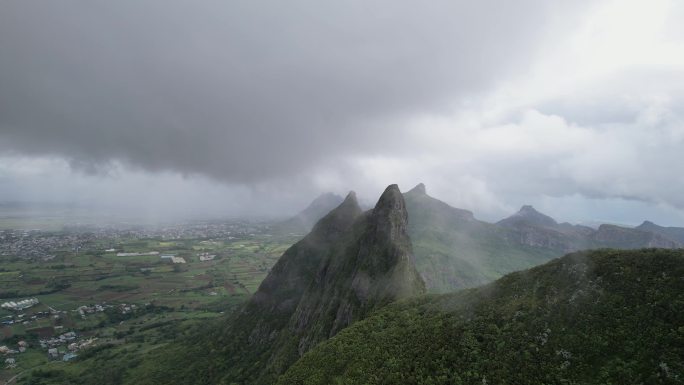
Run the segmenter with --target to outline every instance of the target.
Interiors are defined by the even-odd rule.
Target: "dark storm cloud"
[[[550,1],[443,1],[421,2],[391,1],[271,1],[34,1],[10,0],[0,3],[0,150],[29,155],[48,155],[66,158],[77,168],[93,171],[113,160],[152,170],[165,170],[204,174],[227,181],[248,182],[296,173],[341,155],[384,153],[403,139],[392,123],[403,116],[438,111],[463,96],[482,91],[510,72],[525,67],[532,59],[539,36],[552,32],[551,24],[572,20],[573,13],[566,7]]]

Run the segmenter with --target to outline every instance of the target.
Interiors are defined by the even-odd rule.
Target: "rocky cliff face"
[[[413,263],[412,247],[407,232],[407,212],[403,198],[397,186],[393,185],[387,188],[374,208],[355,224],[353,233],[348,240],[335,249],[322,263],[314,281],[303,296],[291,322],[291,331],[299,337],[298,354],[302,354],[321,341],[331,337],[355,321],[364,318],[369,312],[390,302],[424,293],[425,286]]]
[[[320,220],[309,234],[300,241],[287,250],[274,266],[269,274],[264,280],[248,305],[249,310],[262,311],[293,312],[300,298],[315,275],[320,262],[332,246],[346,235],[362,212],[359,206],[354,192],[350,192],[344,201]]]
[[[225,350],[229,371],[223,381],[269,384],[303,354],[318,343],[329,338],[355,321],[363,318],[375,309],[395,300],[425,293],[425,285],[414,267],[411,243],[407,233],[408,216],[402,194],[395,184],[385,190],[374,209],[362,214],[354,193],[350,193],[342,204],[318,222],[309,235],[286,251],[250,301],[229,323],[222,339],[229,344]]]

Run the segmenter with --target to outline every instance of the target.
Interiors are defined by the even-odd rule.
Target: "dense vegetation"
[[[510,274],[487,286],[441,295],[428,295],[388,305],[308,352],[279,378],[279,384],[634,384],[680,384],[684,382],[684,264],[684,250],[645,249],[634,251],[605,250],[575,253],[529,270]],[[243,343],[248,336],[236,336],[226,329],[226,319],[204,322],[195,328],[167,326],[167,332],[175,333],[176,343],[163,344],[171,338],[168,333],[149,335],[159,344],[156,349],[140,351],[119,347],[105,347],[84,357],[70,370],[53,369],[36,372],[23,383],[29,384],[89,384],[96,378],[102,385],[179,383],[194,384],[249,384],[253,382],[231,382],[230,377],[239,371],[258,372],[265,364],[258,353],[235,356],[226,355],[233,343]]]
[[[531,270],[511,274],[487,286],[446,295],[433,295],[390,305],[369,318],[354,325],[306,354],[280,378],[279,384],[646,384],[684,384],[684,251],[647,249],[636,251],[605,250],[572,254]]]

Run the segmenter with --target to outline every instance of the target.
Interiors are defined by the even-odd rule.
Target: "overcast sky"
[[[672,0],[561,1],[557,0],[411,2],[392,0],[324,1],[128,0],[106,1],[3,0],[0,4],[0,201],[60,202],[124,208],[138,212],[213,213],[223,215],[283,215],[296,211],[321,192],[353,190],[373,202],[387,184],[398,183],[404,191],[423,181],[431,194],[455,206],[472,210],[480,218],[496,220],[529,203],[560,220],[639,224],[644,219],[684,227],[684,2]]]

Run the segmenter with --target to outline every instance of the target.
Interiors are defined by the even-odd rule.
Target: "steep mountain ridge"
[[[284,253],[252,298],[243,308],[230,317],[218,335],[204,335],[204,350],[187,348],[187,343],[169,348],[165,354],[168,365],[152,372],[141,372],[135,379],[138,384],[164,383],[169,384],[193,383],[200,384],[235,383],[270,384],[304,353],[317,344],[333,336],[353,322],[362,319],[378,308],[396,300],[423,294],[426,288],[414,266],[410,239],[406,231],[408,216],[402,194],[396,185],[391,185],[384,192],[373,209],[363,214],[352,191],[342,204],[318,222],[307,236]],[[175,367],[181,356],[193,362],[183,367]],[[207,356],[207,345],[212,355]]]
[[[333,193],[329,192],[322,194],[315,199],[304,209],[295,216],[277,224],[274,227],[275,231],[279,232],[302,233],[308,233],[317,222],[344,201],[342,197]]]
[[[411,243],[406,232],[407,216],[404,200],[396,185],[391,185],[384,192],[373,210],[365,214],[363,219],[356,224],[353,237],[355,241],[331,254],[323,261],[314,280],[302,297],[299,305],[292,319],[291,326],[300,337],[298,351],[300,355],[321,341],[331,337],[355,321],[364,317],[373,310],[399,299],[414,296],[425,292],[424,283],[413,265]]]

